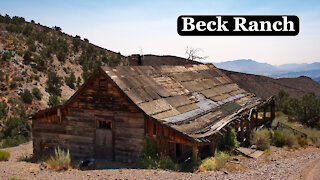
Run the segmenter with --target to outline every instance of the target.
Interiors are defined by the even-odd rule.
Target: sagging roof
[[[162,123],[176,130],[198,142],[209,142],[208,137],[217,132],[232,120],[236,115],[245,110],[252,108],[262,102],[252,94],[240,88],[212,64],[205,65],[201,64],[199,65],[189,65],[173,66],[165,65],[153,67],[154,66],[132,66],[102,67],[102,69],[136,105],[148,115]]]

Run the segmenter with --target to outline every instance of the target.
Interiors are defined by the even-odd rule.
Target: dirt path
[[[320,158],[317,159],[313,161],[307,166],[303,169],[301,173],[299,173],[291,178],[291,179],[308,180],[320,180]]]
[[[239,161],[228,164],[237,164],[242,167],[241,170],[224,169],[221,171],[216,171],[195,173],[177,172],[166,170],[151,170],[145,169],[119,168],[96,170],[88,170],[84,171],[73,169],[61,172],[47,169],[43,170],[39,169],[41,165],[18,160],[33,152],[32,151],[32,143],[31,142],[12,148],[6,148],[6,150],[11,152],[10,160],[5,162],[0,162],[0,179],[7,179],[13,177],[23,179],[107,179],[243,179],[248,180],[255,179],[295,179],[320,180],[320,149],[311,147],[294,151],[290,151],[283,149],[272,147],[271,151],[271,155],[263,155],[256,160],[247,158],[241,156],[237,157]]]

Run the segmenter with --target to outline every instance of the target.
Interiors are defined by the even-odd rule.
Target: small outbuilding
[[[274,101],[272,97],[267,100],[263,100],[240,88],[212,64],[200,64],[196,65],[186,65],[172,66],[168,65],[156,66],[132,66],[100,67],[93,76],[81,86],[77,92],[63,105],[53,108],[42,110],[33,116],[32,130],[34,154],[49,153],[57,147],[69,150],[72,157],[81,159],[90,158],[102,158],[125,162],[133,162],[137,160],[143,147],[143,138],[153,141],[157,144],[158,155],[170,156],[174,159],[181,160],[191,156],[197,159],[199,155],[213,155],[219,138],[233,127],[238,133],[238,140],[244,142],[248,141],[251,130],[261,125],[270,123],[274,117]]]

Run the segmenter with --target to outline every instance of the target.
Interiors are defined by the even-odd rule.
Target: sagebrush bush
[[[2,150],[0,150],[0,161],[8,161],[10,157],[10,152]]]
[[[227,161],[228,160],[230,159],[229,155],[222,152],[221,152],[217,153],[217,154],[214,158],[216,167],[215,165],[215,169],[218,170],[219,170],[224,167]]]
[[[161,157],[159,160],[159,168],[164,169],[169,169],[173,170],[176,169],[176,165],[170,157],[166,156],[165,157]]]
[[[296,136],[297,140],[297,141],[300,147],[307,147],[308,145],[308,139],[304,137],[300,136],[302,135],[298,135]]]
[[[250,141],[250,143],[256,145],[258,150],[266,150],[270,149],[270,142],[271,137],[270,132],[266,129],[262,129],[260,130],[256,130],[252,133]]]
[[[55,155],[50,158],[47,162],[47,163],[52,169],[61,170],[66,170],[70,168],[71,159],[70,157],[69,150],[66,151],[66,152],[58,147],[58,148],[55,149]]]
[[[274,132],[273,141],[274,144],[279,147],[287,146],[290,147],[296,147],[298,146],[298,142],[296,137],[293,133],[292,131],[284,129],[285,130],[277,130]]]
[[[215,170],[216,166],[215,162],[215,158],[213,157],[209,157],[205,159],[204,159],[199,166],[198,170],[201,172],[210,171]]]

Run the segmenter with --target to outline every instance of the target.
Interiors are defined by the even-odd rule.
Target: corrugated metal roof
[[[174,66],[166,65],[154,67],[150,66],[121,66],[112,68],[110,67],[103,67],[103,69],[127,96],[139,107],[147,114],[177,130],[188,136],[193,138],[198,141],[208,142],[206,138],[222,128],[232,118],[234,113],[238,110],[250,105],[255,104],[257,99],[239,87],[213,65],[186,65]],[[222,105],[232,102],[232,109],[227,106],[228,111],[224,110]]]

